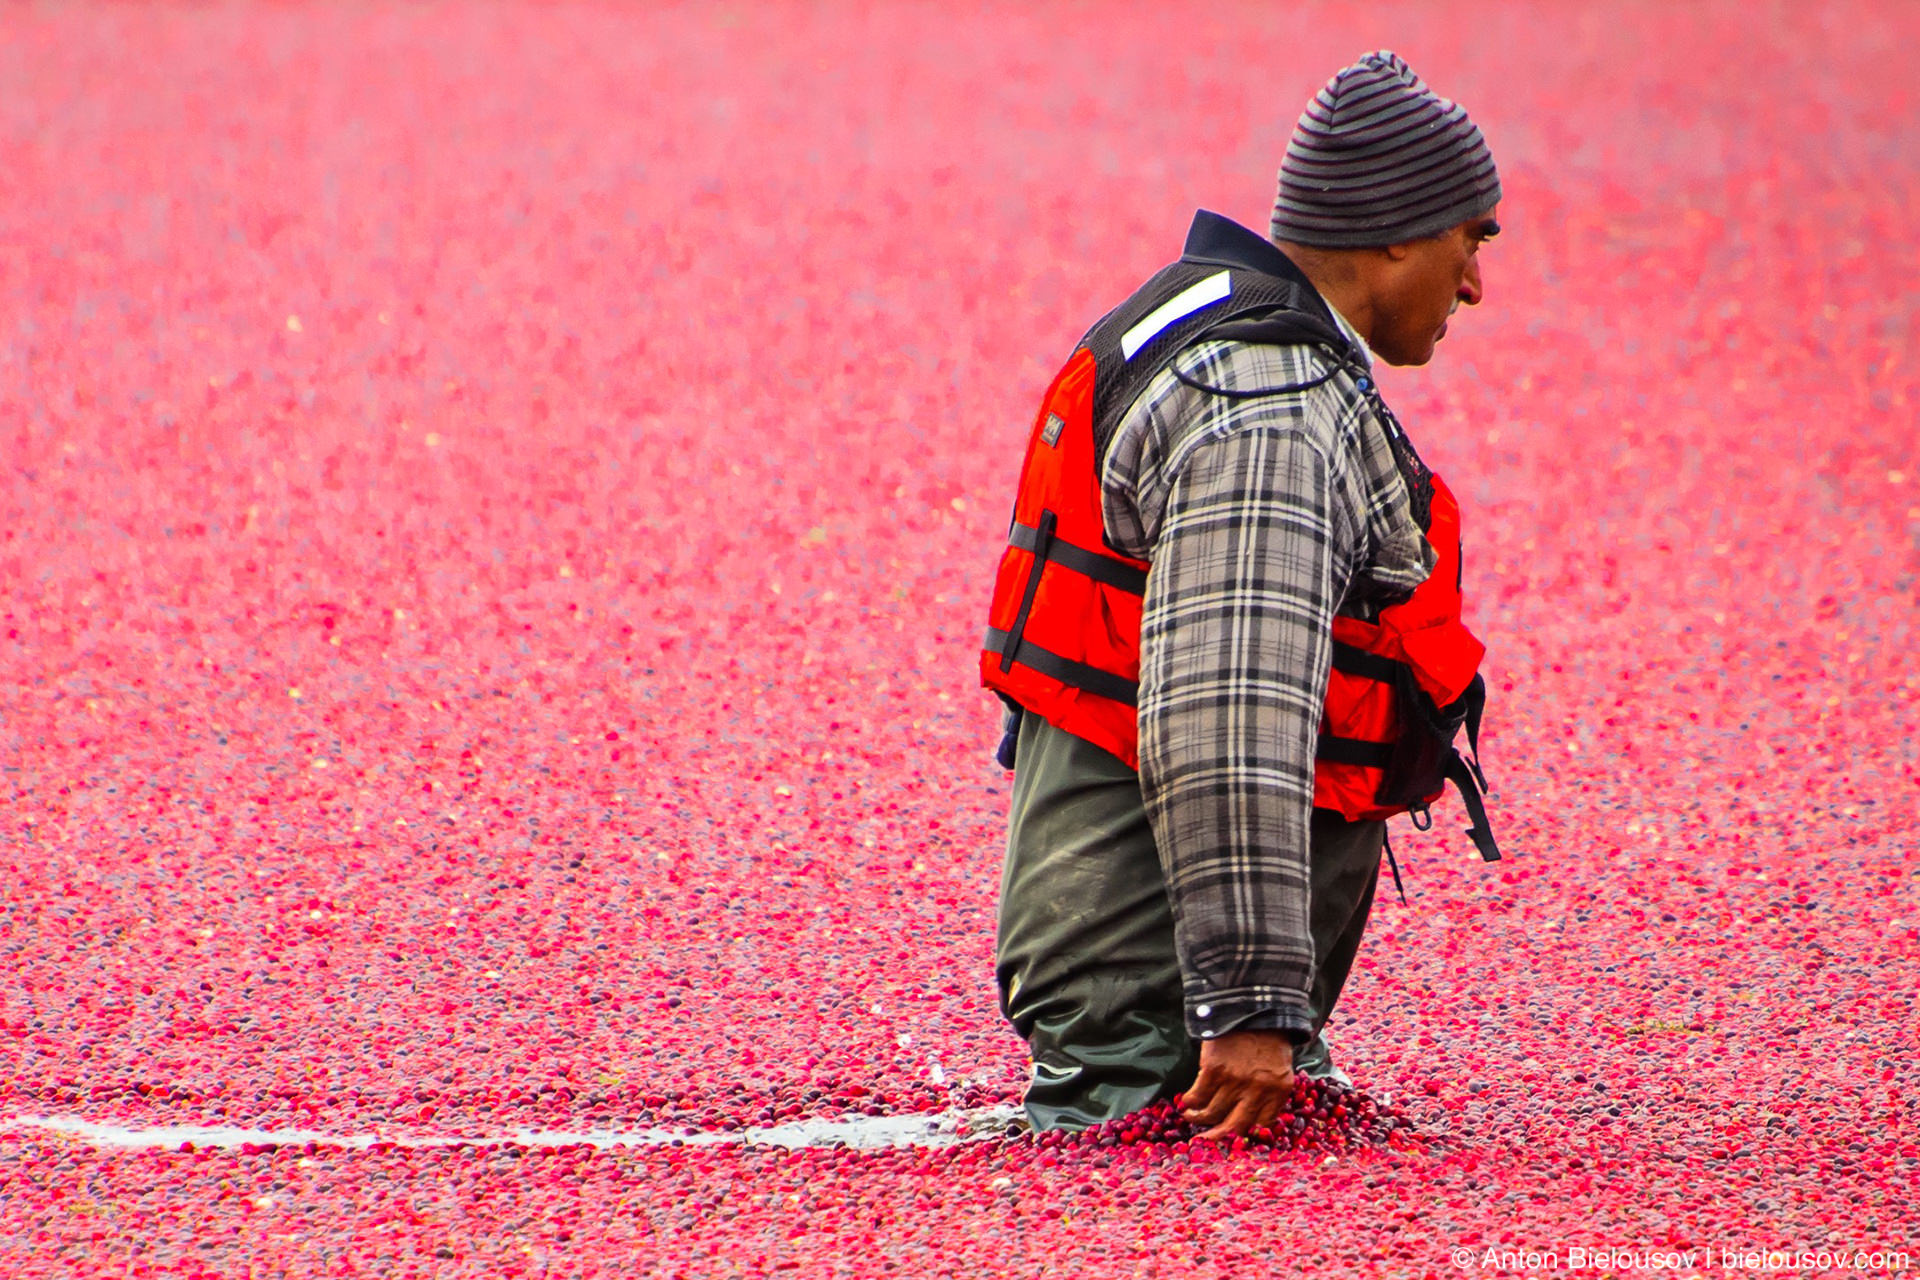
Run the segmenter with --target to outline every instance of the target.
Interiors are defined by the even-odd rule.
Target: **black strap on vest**
[[[1468,811],[1472,824],[1466,831],[1484,860],[1488,862],[1500,860],[1502,856],[1494,839],[1482,797],[1482,792],[1476,781],[1479,770],[1477,763],[1471,766],[1458,752],[1454,752],[1446,767],[1445,777],[1453,783]]]
[[[1316,758],[1330,763],[1386,770],[1392,761],[1393,751],[1392,744],[1333,735],[1322,732],[1317,741]]]
[[[1383,851],[1388,862],[1399,899],[1403,906],[1408,904],[1401,875],[1394,853],[1391,846],[1390,838],[1383,833]]]
[[[1399,680],[1401,663],[1394,660],[1336,640],[1333,644],[1332,665],[1336,670],[1393,685]]]
[[[1002,654],[1003,669],[1008,669],[1015,661],[1067,685],[1130,706],[1137,706],[1137,683],[1041,648],[1030,640],[1015,637],[1012,633],[989,627],[985,633],[984,648]]]
[[[1492,792],[1478,759],[1479,752],[1478,739],[1481,727],[1486,697],[1484,677],[1476,674],[1465,696],[1467,703],[1467,713],[1464,727],[1466,732],[1471,754],[1468,761],[1482,791]]]
[[[1481,794],[1491,791],[1479,760],[1478,740],[1485,702],[1485,681],[1477,673],[1466,694],[1467,712],[1464,728],[1467,736],[1470,754],[1463,756],[1457,750],[1453,752],[1446,775],[1460,793],[1473,825],[1466,831],[1486,862],[1500,860],[1501,856],[1492,833]]]
[[[1009,544],[1032,554],[1033,559],[1019,608],[1008,630],[987,628],[984,647],[999,654],[1001,672],[1010,671],[1016,661],[1066,685],[1131,706],[1137,706],[1137,683],[1047,650],[1023,637],[1046,566],[1055,564],[1131,594],[1145,595],[1146,571],[1093,553],[1057,537],[1057,514],[1043,509],[1038,527],[1014,524],[1009,532]]]
[[[1033,561],[1020,605],[1010,628],[1000,634],[1001,640],[997,650],[1001,655],[1000,669],[1003,673],[1010,670],[1015,660],[1015,653],[1021,646],[1024,629],[1030,615],[1054,540],[1057,518],[1053,511],[1043,510],[1039,525],[1033,536],[1031,549]]]
[[[1144,597],[1147,571],[1061,540],[1056,536],[1047,541],[1045,561],[1061,566],[1129,594]],[[1040,528],[1015,523],[1009,533],[1009,544],[1014,548],[1036,553],[1036,570],[1040,562],[1039,549],[1042,544]],[[1050,511],[1044,519],[1054,519]]]

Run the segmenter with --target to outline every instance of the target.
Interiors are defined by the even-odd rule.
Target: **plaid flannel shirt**
[[[1189,1033],[1207,1038],[1236,1029],[1279,1029],[1303,1040],[1313,1032],[1307,994],[1315,963],[1309,928],[1308,856],[1315,751],[1331,657],[1331,622],[1336,611],[1363,612],[1372,599],[1408,592],[1425,580],[1434,562],[1384,433],[1352,377],[1343,372],[1309,390],[1241,399],[1198,391],[1179,380],[1164,369],[1128,409],[1108,449],[1102,474],[1104,531],[1117,552],[1150,562],[1140,643],[1140,773],[1145,806],[1167,876]],[[1189,378],[1227,391],[1244,391],[1310,382],[1324,373],[1326,356],[1310,348],[1215,341],[1196,345],[1175,363]]]

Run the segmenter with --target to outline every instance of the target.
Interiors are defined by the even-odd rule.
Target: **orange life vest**
[[[1092,329],[1048,387],[1030,433],[1006,549],[1001,557],[980,664],[982,683],[1019,708],[1103,748],[1138,769],[1137,697],[1142,606],[1151,564],[1115,553],[1105,541],[1099,477],[1106,442],[1138,391],[1183,348],[1208,339],[1312,343],[1324,350],[1329,368],[1353,372],[1387,434],[1437,562],[1428,579],[1408,597],[1381,608],[1372,620],[1340,615],[1333,622],[1333,652],[1316,759],[1314,804],[1359,821],[1412,811],[1420,824],[1449,779],[1459,788],[1475,824],[1468,830],[1484,858],[1499,858],[1479,799],[1485,777],[1452,744],[1463,726],[1475,751],[1485,687],[1477,671],[1485,649],[1463,624],[1458,504],[1445,484],[1420,461],[1322,301],[1289,261],[1262,240],[1265,258],[1212,225],[1212,254],[1193,251],[1204,225],[1198,219],[1187,253]]]

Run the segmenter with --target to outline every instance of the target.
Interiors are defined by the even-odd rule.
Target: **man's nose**
[[[1460,303],[1470,306],[1479,305],[1483,296],[1483,289],[1479,265],[1477,258],[1470,258],[1457,296]]]

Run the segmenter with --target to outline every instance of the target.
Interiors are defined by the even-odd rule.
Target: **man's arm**
[[[1291,1045],[1313,1032],[1307,994],[1315,962],[1308,922],[1308,854],[1315,749],[1330,660],[1332,613],[1345,592],[1353,525],[1337,501],[1328,459],[1303,422],[1284,411],[1263,422],[1243,422],[1187,451],[1169,478],[1142,618],[1140,712],[1142,789],[1169,885],[1190,1033],[1202,1041],[1202,1073],[1189,1098],[1195,1119],[1231,1132],[1271,1120],[1291,1086]]]

